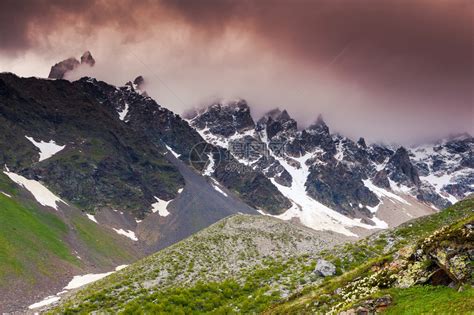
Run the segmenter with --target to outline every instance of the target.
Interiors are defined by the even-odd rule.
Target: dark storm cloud
[[[145,8],[146,1],[141,1],[139,6],[135,6],[133,1],[83,0],[0,0],[0,52],[9,54],[21,52],[29,49],[33,49],[54,32],[66,28],[76,28],[76,31],[92,35],[96,29],[105,26],[112,25],[123,28],[124,33],[133,32],[137,19],[133,13]]]
[[[333,118],[335,125],[348,126],[347,132],[377,135],[385,133],[389,125],[393,136],[402,125],[407,137],[423,131],[426,135],[440,129],[454,131],[474,131],[473,94],[473,33],[474,5],[472,0],[258,0],[158,0],[133,1],[129,0],[0,0],[0,59],[30,52],[36,52],[56,61],[69,56],[71,44],[77,49],[97,51],[99,56],[95,75],[105,80],[128,77],[130,72],[140,72],[144,63],[165,78],[188,107],[211,95],[234,94],[252,100],[262,112],[272,106],[286,106],[298,119],[311,119],[320,111]],[[124,56],[136,52],[143,57],[138,68]],[[161,80],[150,79],[150,89],[158,89]],[[116,67],[116,63],[126,64],[126,67]],[[113,30],[113,34],[101,32]]]
[[[162,2],[185,18],[192,25],[204,28],[211,32],[223,28],[230,23],[247,29],[258,35],[259,39],[267,43],[269,49],[291,53],[305,61],[319,65],[329,61],[343,51],[344,53],[334,70],[353,77],[355,81],[370,81],[381,88],[398,87],[411,90],[410,86],[417,82],[416,89],[432,89],[446,83],[448,89],[457,86],[465,93],[473,86],[473,32],[474,6],[471,0],[397,0],[389,1],[367,0],[363,1],[339,0],[289,1],[285,0],[263,1],[202,1],[196,2],[171,0]]]
[[[182,19],[196,29],[204,31],[211,35],[224,31],[227,27],[238,27],[257,35],[258,39],[268,44],[268,48],[287,53],[292,53],[306,61],[318,63],[329,60],[345,48],[349,48],[343,62],[343,72],[359,71],[361,80],[372,71],[381,76],[390,76],[393,82],[401,82],[404,76],[392,68],[405,69],[418,75],[451,77],[465,80],[472,76],[473,59],[473,3],[468,0],[447,1],[443,0],[393,0],[389,1],[367,0],[363,1],[343,0],[320,0],[308,1],[271,0],[257,1],[215,0],[194,1],[184,0],[145,1],[53,0],[2,0],[0,14],[0,46],[3,51],[19,51],[30,48],[40,39],[56,29],[79,22],[90,31],[103,25],[114,24],[122,27],[124,32],[142,31],[146,28],[159,27],[160,22],[155,13],[163,11],[163,7],[171,10],[178,19]]]

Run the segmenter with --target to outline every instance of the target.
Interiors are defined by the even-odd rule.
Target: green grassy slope
[[[254,250],[255,234],[247,233],[231,236],[219,233],[219,227],[225,226],[225,221],[217,223],[207,231],[213,231],[204,237],[201,233],[145,259],[76,293],[51,310],[52,313],[87,313],[96,310],[127,314],[168,313],[184,314],[197,313],[226,314],[263,312],[282,314],[328,312],[332,309],[347,309],[359,300],[389,292],[393,298],[392,307],[404,308],[409,303],[408,296],[402,289],[378,288],[372,292],[368,290],[347,304],[342,296],[334,293],[338,288],[345,289],[351,285],[370,288],[378,286],[379,282],[356,283],[361,279],[368,279],[377,269],[392,261],[398,252],[432,235],[438,230],[455,222],[459,225],[473,219],[474,200],[467,200],[429,217],[419,218],[396,229],[382,232],[363,240],[310,254],[281,257],[274,255],[261,256],[258,264],[253,263],[258,256]],[[458,293],[448,288],[420,288],[414,287],[412,293],[421,295],[424,289],[434,295],[442,295],[441,301],[448,299],[453,302],[453,307],[465,307],[461,301],[471,297],[471,289]],[[322,278],[313,272],[317,258],[325,258],[337,265],[338,276]],[[286,240],[277,234],[268,236],[272,241],[291,244],[294,240]],[[247,247],[238,247],[236,241],[247,243]],[[432,306],[443,310],[442,306],[432,301]],[[425,307],[420,304],[420,311]]]
[[[57,212],[40,206],[34,199],[30,199],[20,187],[15,184],[4,174],[0,171],[0,312],[18,310],[51,294],[57,293],[74,275],[100,271],[108,271],[119,265],[132,262],[142,255],[132,242],[124,241],[120,235],[93,222],[86,217],[77,209],[68,207]]]
[[[21,280],[34,283],[37,273],[52,276],[57,259],[67,264],[78,265],[79,261],[71,252],[64,240],[68,231],[67,225],[56,215],[39,210],[34,203],[20,202],[15,197],[17,193],[16,189],[4,174],[0,173],[0,190],[12,196],[12,198],[0,193],[0,287],[9,285],[9,279]]]
[[[393,304],[383,313],[388,315],[407,314],[419,315],[420,314],[474,314],[474,287],[467,288],[460,292],[448,287],[440,286],[416,286],[406,289],[394,289],[388,290],[382,293],[389,294],[393,297]]]
[[[73,229],[76,236],[81,244],[86,249],[89,260],[98,266],[115,266],[120,262],[126,262],[135,261],[139,256],[137,257],[135,252],[131,251],[129,247],[125,243],[122,236],[117,235],[114,231],[102,229],[101,226],[93,222],[87,218],[74,212],[71,216],[70,224]]]
[[[463,201],[436,214],[409,222],[393,230],[385,231],[354,244],[348,244],[324,255],[338,267],[339,276],[326,278],[323,283],[309,287],[278,305],[269,308],[267,314],[286,314],[290,313],[309,314],[316,312],[333,313],[363,305],[365,301],[389,294],[395,302],[387,308],[389,312],[393,306],[393,313],[410,313],[409,307],[422,313],[432,307],[440,310],[441,315],[449,310],[451,301],[453,308],[466,309],[465,307],[474,303],[472,299],[472,288],[469,284],[464,288],[467,292],[458,292],[448,287],[435,287],[429,284],[418,287],[413,285],[426,282],[430,276],[438,267],[434,262],[439,254],[444,252],[444,248],[459,249],[466,251],[474,246],[471,235],[462,234],[462,227],[474,221],[474,199]],[[447,305],[441,305],[443,301],[450,301]],[[428,293],[422,299],[423,292]]]
[[[341,236],[325,232],[318,232],[270,217],[246,215],[237,215],[222,220],[217,223],[179,243],[173,245],[79,291],[64,300],[54,312],[77,313],[97,311],[136,313],[144,312],[187,313],[195,311],[204,312],[214,310],[221,312],[236,310],[240,312],[259,312],[269,305],[279,300],[282,295],[316,279],[311,277],[311,272],[315,266],[314,257],[322,249],[331,247],[346,239]]]

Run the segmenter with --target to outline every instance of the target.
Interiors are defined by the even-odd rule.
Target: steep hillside
[[[353,245],[346,245],[338,251],[327,254],[327,259],[333,262],[341,271],[340,276],[327,278],[322,284],[305,289],[302,293],[296,294],[283,303],[269,309],[266,314],[281,314],[296,313],[300,314],[329,313],[338,313],[346,310],[348,315],[357,312],[376,312],[387,311],[392,314],[407,312],[415,314],[423,313],[466,314],[474,310],[474,200],[470,199],[459,203],[435,215],[408,223],[394,230],[380,233]]]
[[[447,301],[444,297],[453,296],[453,305],[460,310],[468,310],[472,301],[472,256],[473,243],[472,225],[474,218],[474,200],[467,200],[431,216],[414,220],[396,229],[384,231],[358,242],[334,247],[335,235],[305,230],[269,217],[237,216],[226,219],[195,235],[83,289],[64,298],[59,305],[49,311],[53,313],[66,313],[89,312],[94,310],[130,313],[144,312],[201,313],[256,313],[263,312],[283,314],[295,313],[336,312],[355,307],[402,307],[407,304],[404,288],[410,288],[412,293],[420,295],[424,292],[442,296],[441,301]],[[434,284],[442,284],[465,289],[459,293],[449,287],[435,289]]]
[[[63,80],[45,80],[33,78],[19,78],[11,74],[0,74],[0,161],[0,165],[7,165],[12,171],[33,179],[41,179],[47,186],[61,197],[92,213],[105,207],[128,211],[140,218],[150,209],[155,197],[167,200],[176,197],[178,189],[182,187],[184,182],[177,169],[164,158],[163,153],[167,151],[163,146],[149,145],[145,136],[132,130],[122,123],[116,111],[106,106],[105,101],[89,91],[87,82],[80,81],[70,82]],[[55,144],[63,148],[51,156],[45,159],[39,154],[44,144]]]
[[[144,255],[141,250],[112,231],[101,227],[90,220],[78,210],[58,201],[56,208],[41,205],[29,191],[15,184],[4,174],[0,172],[0,311],[12,311],[20,309],[62,289],[73,276],[79,274],[109,270],[119,265],[132,262],[138,256]]]
[[[80,311],[105,310],[114,312],[126,309],[131,311],[137,308],[155,310],[152,301],[168,295],[173,299],[185,299],[184,303],[193,303],[194,298],[179,297],[180,293],[187,295],[191,293],[206,295],[223,289],[227,300],[238,294],[242,302],[247,301],[249,310],[263,300],[273,299],[283,291],[287,292],[301,284],[298,277],[314,268],[309,261],[323,249],[328,249],[347,239],[340,235],[328,232],[318,232],[270,217],[243,215],[236,215],[222,220],[208,228],[184,240],[142,260],[64,299],[60,307],[53,312],[61,310],[73,312]],[[210,305],[226,307],[212,300],[224,298],[216,296],[209,301]],[[254,295],[257,304],[251,304],[249,296]],[[160,307],[172,307],[164,301]],[[145,306],[143,299],[150,303]],[[273,276],[277,277],[268,282]]]
[[[163,204],[176,198],[184,185],[184,179],[178,170],[165,156],[170,151],[191,168],[201,171],[209,164],[209,155],[222,151],[207,143],[178,115],[161,106],[139,89],[138,84],[130,82],[119,88],[91,78],[86,78],[73,82],[62,80],[45,80],[34,78],[19,78],[12,74],[0,74],[0,165],[6,165],[13,171],[31,179],[39,179],[60,196],[92,214],[105,209],[114,209],[131,214],[132,218],[142,220],[153,211],[153,206],[159,200]],[[224,172],[218,181],[250,207],[273,213],[281,211],[291,204],[262,173],[249,168],[241,172]],[[47,156],[42,154],[41,149],[47,150],[54,146],[58,150]],[[217,220],[203,221],[199,228],[203,228]]]

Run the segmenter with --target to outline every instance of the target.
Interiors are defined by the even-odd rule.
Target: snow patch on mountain
[[[46,160],[65,148],[65,145],[61,146],[56,144],[57,143],[53,140],[48,141],[50,142],[41,141],[37,142],[31,137],[25,136],[25,138],[29,140],[32,144],[40,150],[40,156],[39,161],[41,161]]]
[[[47,297],[41,301],[28,306],[29,309],[34,309],[49,305],[60,300],[60,297],[58,296],[49,296]]]
[[[456,171],[450,174],[430,174],[426,176],[420,176],[420,180],[427,182],[433,186],[438,194],[444,198],[448,200],[453,204],[459,201],[456,197],[443,190],[444,187],[452,184],[456,184],[460,178],[474,176],[474,171],[467,169],[461,169],[463,170]],[[474,190],[473,184],[471,187]],[[468,193],[464,195],[468,195]]]
[[[411,205],[410,203],[401,197],[391,192],[377,186],[373,184],[371,180],[367,179],[363,181],[364,185],[381,199],[382,197],[386,197],[392,200],[394,200],[407,205]]]
[[[12,198],[12,196],[2,191],[3,192],[0,192],[2,194],[10,198]]]
[[[11,180],[28,190],[41,205],[50,207],[58,210],[57,202],[61,202],[67,205],[68,204],[55,195],[43,185],[37,181],[28,179],[20,175],[7,171],[2,172],[8,176]]]
[[[97,220],[95,219],[94,215],[92,215],[87,213],[86,216],[92,221],[98,224]]]
[[[413,189],[412,188],[402,184],[398,183],[397,183],[389,178],[388,180],[390,184],[390,189],[393,191],[403,194],[411,195],[413,191]]]
[[[117,234],[125,236],[129,238],[134,241],[138,241],[138,239],[133,231],[129,230],[119,229],[113,228],[113,229]]]
[[[169,152],[173,154],[173,156],[176,156],[174,157],[179,158],[181,155],[175,152],[172,148],[167,145],[165,145]]]
[[[219,186],[218,182],[214,179],[212,179],[213,181],[212,186],[216,191],[220,193],[226,197],[228,197],[228,194],[223,191]]]
[[[358,236],[347,228],[359,226],[367,229],[384,228],[388,225],[381,220],[373,220],[375,226],[361,223],[359,220],[351,219],[335,211],[315,200],[307,195],[305,184],[309,173],[309,167],[306,163],[316,152],[312,152],[298,158],[292,158],[299,163],[300,167],[298,168],[288,164],[286,160],[275,155],[273,155],[290,174],[293,179],[290,187],[282,186],[273,179],[271,179],[272,183],[277,187],[282,194],[293,202],[293,206],[284,213],[275,217],[285,220],[289,220],[293,218],[297,218],[305,225],[316,230],[328,230],[351,236]]]
[[[28,307],[30,309],[35,309],[52,304],[60,300],[62,295],[70,290],[76,289],[88,284],[92,283],[108,276],[112,274],[117,271],[122,270],[129,265],[121,265],[116,267],[114,271],[104,273],[92,274],[78,275],[73,277],[71,281],[64,287],[62,291],[58,292],[56,295],[47,297],[41,301],[33,304]]]
[[[120,111],[118,111],[120,121],[124,121],[126,116],[127,116],[129,110],[129,106],[127,102],[125,102],[124,108]]]
[[[203,172],[203,175],[207,176],[211,176],[213,174],[214,170],[215,164],[212,154],[209,153],[208,156],[209,159],[205,169]]]
[[[335,159],[339,161],[342,161],[344,158],[344,152],[342,140],[341,142],[340,140],[336,148],[337,149],[337,153],[334,156]]]
[[[152,212],[154,213],[158,212],[160,216],[166,217],[167,216],[170,214],[167,208],[168,204],[172,201],[166,201],[159,198],[155,196],[154,199],[155,197],[156,202],[152,204]]]

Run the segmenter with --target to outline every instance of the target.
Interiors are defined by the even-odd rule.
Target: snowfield
[[[228,194],[223,191],[219,186],[219,185],[218,181],[212,178],[213,183],[211,183],[212,187],[218,192],[226,197],[228,197]]]
[[[96,221],[95,216],[90,214],[86,214],[87,217],[92,221],[98,224],[97,219]]]
[[[129,107],[128,103],[125,102],[125,106],[123,110],[122,111],[118,111],[120,121],[124,121],[126,116],[127,115],[129,110]]]
[[[181,155],[175,152],[172,148],[167,145],[165,145],[169,152],[171,152],[175,157],[179,159],[179,158]]]
[[[129,265],[120,265],[115,268],[115,271],[107,272],[108,273],[90,274],[74,276],[73,278],[63,290],[53,296],[49,296],[39,302],[33,304],[28,307],[30,309],[35,309],[55,303],[61,299],[60,295],[66,293],[70,290],[79,288],[83,286],[94,282],[106,277],[107,276],[112,274],[117,271],[122,270]]]
[[[0,192],[1,193],[6,196],[10,198],[12,198],[12,196],[4,192]]]
[[[32,144],[40,150],[40,156],[39,161],[41,161],[46,160],[65,148],[65,145],[61,146],[57,145],[55,141],[51,140],[48,142],[41,141],[39,142],[35,141],[32,137],[25,136]]]
[[[167,211],[168,204],[173,200],[167,201],[163,200],[155,196],[154,199],[155,197],[156,202],[152,204],[152,212],[154,213],[158,212],[159,215],[165,217],[169,215],[170,214],[168,210]]]
[[[215,163],[212,154],[209,153],[208,156],[209,160],[204,171],[203,170],[203,175],[208,176],[212,176],[212,175],[214,171]]]
[[[28,307],[30,309],[32,309],[39,308],[44,306],[49,305],[60,300],[60,297],[58,296],[48,296],[43,300],[39,302],[33,304]]]
[[[14,182],[28,190],[41,205],[50,207],[58,210],[57,202],[61,202],[67,205],[68,204],[55,195],[49,190],[39,182],[34,180],[30,180],[20,175],[14,173],[7,170],[3,173],[8,176]]]
[[[125,236],[129,238],[134,241],[138,241],[138,239],[133,231],[129,230],[119,229],[113,228],[113,229],[117,234]]]

